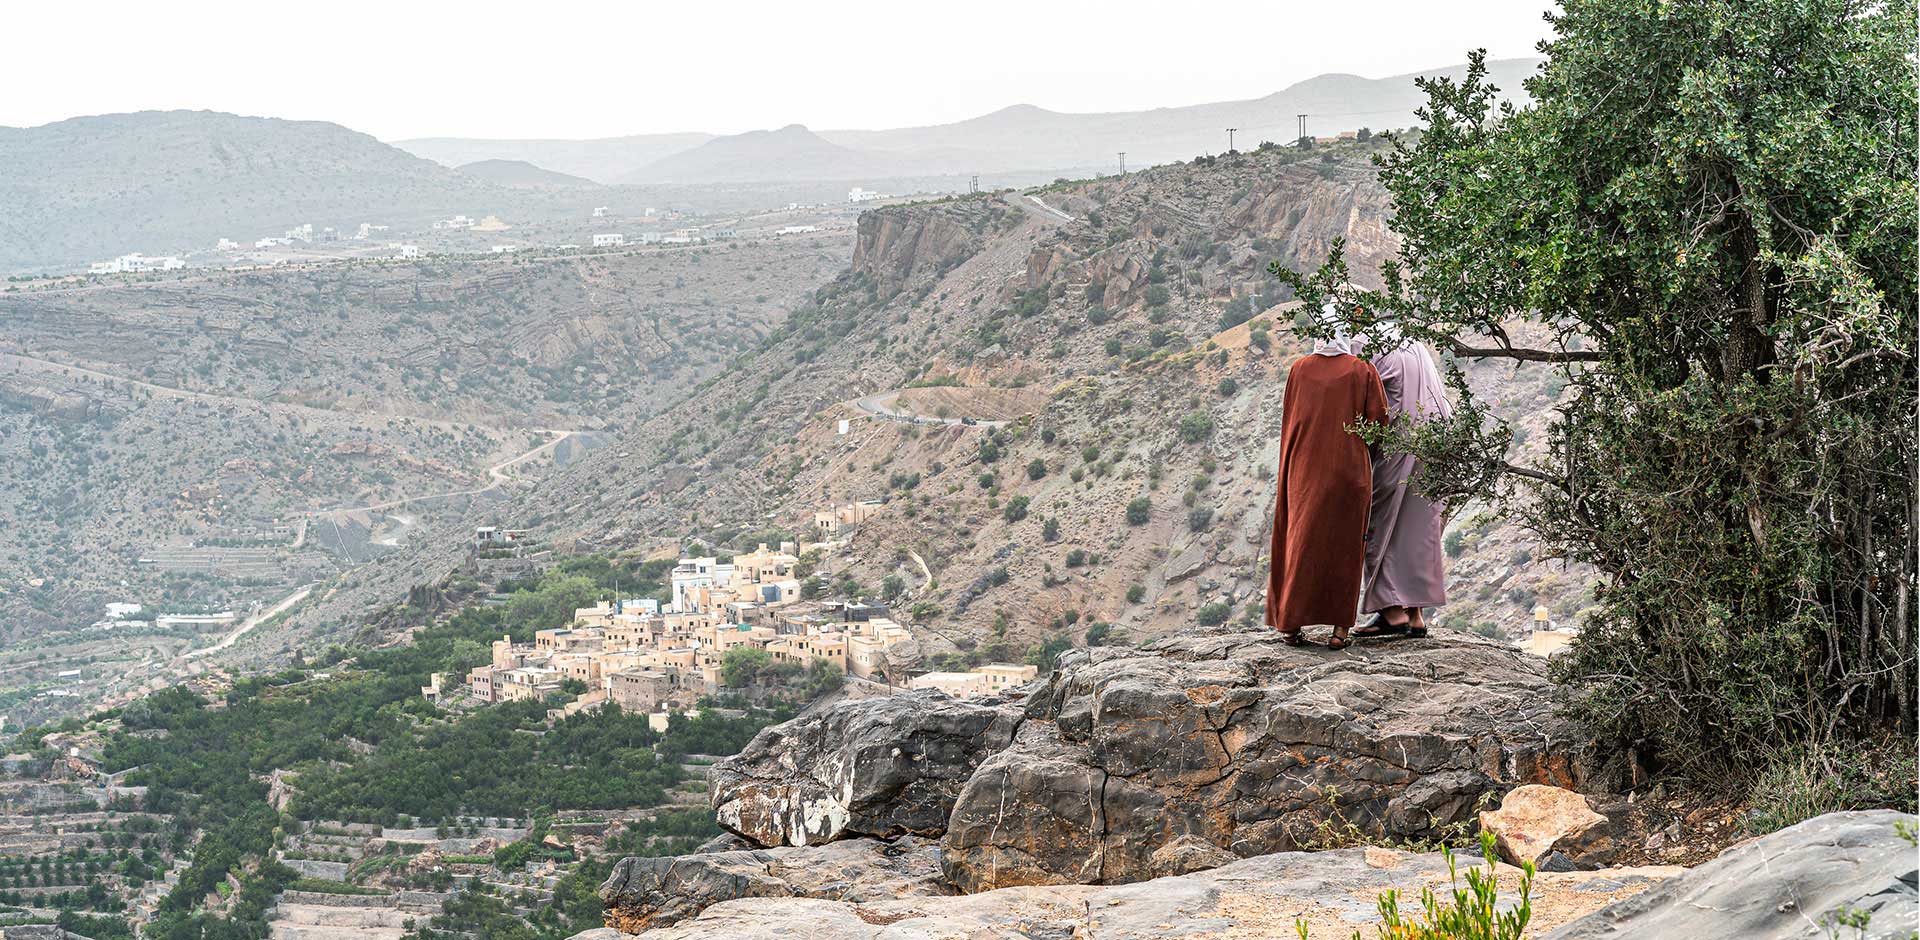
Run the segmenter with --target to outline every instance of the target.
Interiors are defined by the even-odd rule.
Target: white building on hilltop
[[[185,262],[177,256],[148,256],[138,253],[129,253],[108,261],[89,263],[89,274],[139,273],[177,269],[185,266]]]
[[[593,247],[619,247],[625,245],[625,238],[623,233],[597,233],[592,236]]]
[[[848,203],[859,203],[889,198],[889,194],[866,190],[857,186],[850,189],[848,197]]]
[[[599,207],[594,207],[591,212],[592,218],[603,218],[607,216],[609,211],[608,207],[603,206]]]

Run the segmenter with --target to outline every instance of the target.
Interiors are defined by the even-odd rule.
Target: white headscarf
[[[1415,344],[1404,336],[1394,319],[1383,319],[1375,322],[1368,332],[1357,339],[1358,343],[1369,357],[1378,357]]]
[[[1324,317],[1333,323],[1333,335],[1327,338],[1317,339],[1313,354],[1324,356],[1354,355],[1353,342],[1345,323],[1337,319],[1335,305],[1330,299],[1323,307],[1322,312]]]

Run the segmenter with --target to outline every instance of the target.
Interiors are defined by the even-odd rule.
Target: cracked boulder
[[[1483,800],[1522,784],[1545,784],[1583,791],[1598,784],[1577,728],[1551,714],[1544,662],[1501,644],[1438,630],[1432,638],[1364,645],[1343,653],[1281,644],[1271,632],[1238,633],[1224,628],[1173,635],[1136,649],[1106,648],[1068,654],[1051,680],[1028,697],[1026,722],[1010,746],[985,760],[959,792],[942,841],[943,866],[956,888],[969,892],[1021,885],[1131,882],[1183,873],[1234,858],[1351,843],[1355,835],[1425,839],[1471,823]]]
[[[908,835],[891,843],[873,839],[849,839],[812,847],[722,851],[677,857],[629,858],[619,861],[599,890],[607,925],[625,933],[640,933],[690,919],[713,904],[745,898],[810,898],[856,903],[943,894],[936,843]]]
[[[1826,814],[1727,850],[1713,860],[1634,897],[1620,901],[1551,933],[1546,940],[1594,940],[1630,937],[1684,937],[1693,940],[1777,940],[1830,937],[1888,940],[1913,937],[1920,929],[1920,867],[1912,837],[1917,817],[1888,810]]]
[[[761,731],[740,754],[714,765],[709,774],[710,799],[720,825],[760,846],[809,845],[857,835],[890,838],[905,835],[939,837],[945,830],[956,796],[983,761],[1009,744],[1020,721],[1019,709],[1002,703],[960,701],[930,690],[839,702]]]

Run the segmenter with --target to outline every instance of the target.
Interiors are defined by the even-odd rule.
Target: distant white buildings
[[[848,197],[848,203],[859,203],[889,198],[889,194],[880,193],[866,190],[857,186],[850,189]]]
[[[129,602],[110,602],[105,605],[105,611],[106,619],[113,620],[119,620],[131,618],[141,613],[143,609],[142,604]]]
[[[661,242],[663,238],[662,234],[657,232],[647,232],[639,234],[639,242],[642,244],[656,244]]]
[[[219,628],[229,626],[238,621],[238,616],[233,611],[223,611],[217,613],[201,615],[175,614],[163,615],[156,618],[154,623],[157,628],[163,630],[179,628],[189,628],[198,631],[207,628]]]
[[[389,230],[390,226],[382,224],[363,223],[359,224],[357,231],[353,237],[357,240],[366,240],[374,234],[383,233]]]
[[[224,237],[217,240],[215,251],[226,252],[234,252],[241,248],[240,244]]]
[[[279,237],[269,236],[258,239],[254,244],[255,249],[262,249],[276,247],[283,247],[291,244],[291,240],[284,237]]]
[[[517,251],[517,246],[502,244],[497,244],[490,247],[490,253],[495,254],[510,254]]]
[[[591,214],[593,218],[603,218],[607,216],[609,211],[608,207],[602,206],[591,209]]]
[[[623,233],[597,233],[592,236],[593,247],[619,247],[625,245],[625,237]],[[603,209],[595,209],[596,214],[603,213]]]
[[[314,237],[314,231],[311,223],[305,223],[287,231],[284,238],[289,242],[312,242]]]
[[[818,226],[814,225],[791,225],[780,228],[776,233],[778,235],[788,235],[814,233],[820,230]]]
[[[89,274],[142,273],[177,269],[185,266],[185,262],[177,256],[148,256],[138,253],[130,253],[108,261],[92,262],[89,266]]]
[[[436,230],[449,230],[470,229],[475,225],[475,221],[461,213],[449,219],[434,221],[431,227]]]
[[[393,258],[401,260],[415,259],[420,256],[419,246],[412,244],[391,244],[387,247],[395,251]]]

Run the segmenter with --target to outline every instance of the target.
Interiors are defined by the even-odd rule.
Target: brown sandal
[[[1295,647],[1307,645],[1301,631],[1295,630],[1293,631],[1279,631],[1283,643],[1288,646]]]
[[[1351,625],[1336,628],[1326,644],[1328,648],[1337,651],[1346,649],[1353,644],[1350,636],[1351,630]]]

